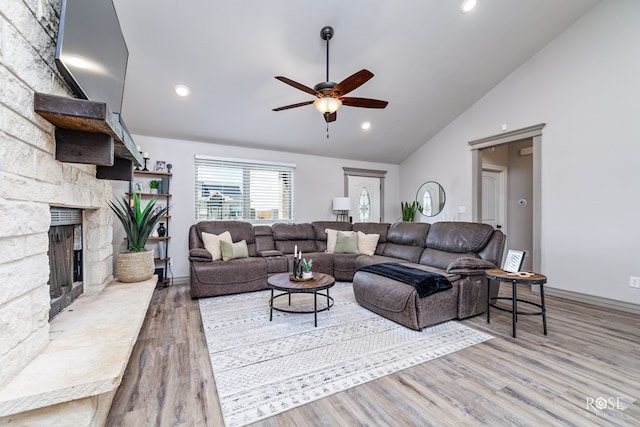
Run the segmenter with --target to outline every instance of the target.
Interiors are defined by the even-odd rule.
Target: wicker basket
[[[121,282],[138,282],[150,279],[153,275],[155,270],[154,259],[154,253],[150,250],[139,252],[122,252],[117,254],[116,261],[116,273],[117,279]]]

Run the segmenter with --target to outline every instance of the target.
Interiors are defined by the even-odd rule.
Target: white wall
[[[542,135],[542,207],[542,272],[549,277],[549,287],[632,303],[640,303],[640,290],[629,288],[629,275],[640,276],[640,228],[638,218],[640,199],[637,188],[640,181],[640,102],[640,56],[637,49],[640,36],[640,2],[633,0],[604,0],[502,82],[402,164],[400,178],[400,199],[411,199],[421,183],[428,179],[439,181],[447,192],[447,206],[443,215],[467,220],[471,218],[471,152],[466,142],[500,133],[501,124],[506,123],[511,130],[546,122]],[[467,206],[466,215],[456,215],[457,206]]]
[[[155,160],[163,160],[173,165],[171,187],[173,209],[171,213],[169,254],[173,260],[173,273],[175,278],[184,278],[189,276],[188,261],[188,230],[190,225],[194,223],[194,158],[196,154],[231,158],[291,163],[296,165],[295,178],[295,222],[309,222],[319,220],[335,220],[335,213],[331,210],[333,197],[344,195],[344,176],[343,167],[382,170],[386,170],[385,185],[385,222],[395,222],[400,215],[399,200],[397,190],[399,186],[399,165],[380,163],[362,162],[284,152],[242,148],[227,145],[135,135],[134,141],[152,156],[150,166],[155,165]],[[122,230],[117,230],[114,239],[115,251],[125,250]],[[115,195],[128,191],[128,184],[114,182],[113,186]]]

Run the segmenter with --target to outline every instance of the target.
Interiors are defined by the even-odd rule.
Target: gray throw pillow
[[[350,232],[346,233],[338,230],[336,238],[336,243],[334,251],[336,253],[358,253],[358,245],[357,234]]]

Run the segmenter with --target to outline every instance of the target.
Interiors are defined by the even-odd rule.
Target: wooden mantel
[[[108,111],[106,103],[40,93],[34,93],[34,111],[55,126],[56,150],[56,159],[62,162],[93,164],[97,165],[97,177],[101,179],[132,180],[133,165],[141,165],[143,160],[128,132],[122,127],[116,115]]]

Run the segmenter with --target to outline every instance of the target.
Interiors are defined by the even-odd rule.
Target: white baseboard
[[[602,307],[636,314],[640,314],[640,305],[606,298],[569,291],[548,287],[545,286],[545,294],[580,302],[591,304]]]

